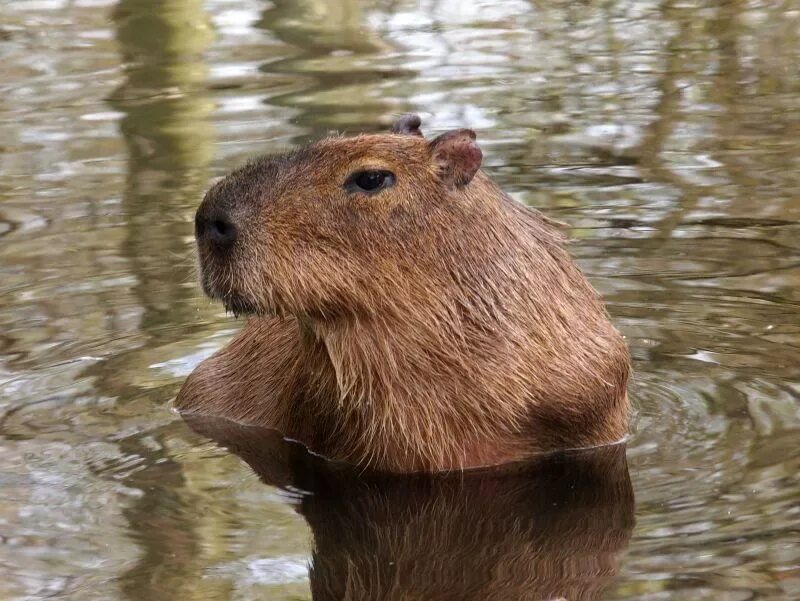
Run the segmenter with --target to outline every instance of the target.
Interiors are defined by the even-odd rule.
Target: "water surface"
[[[800,7],[793,2],[508,1],[210,0],[24,0],[0,5],[0,479],[0,599],[162,600],[173,599],[311,599],[315,523],[294,495],[261,481],[246,462],[188,428],[168,405],[196,362],[222,346],[240,325],[200,295],[193,277],[192,215],[208,183],[254,154],[283,151],[330,132],[378,131],[403,112],[419,111],[428,134],[466,126],[477,130],[488,172],[517,198],[570,225],[572,252],[607,300],[614,319],[629,340],[636,363],[634,432],[626,450],[636,518],[597,594],[608,599],[791,599],[800,597],[800,292]]]

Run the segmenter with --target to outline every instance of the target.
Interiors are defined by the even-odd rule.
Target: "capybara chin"
[[[482,154],[470,129],[453,130],[428,141],[421,133],[418,116],[401,117],[391,133],[327,138],[286,156],[259,159],[227,176],[208,191],[195,217],[202,288],[234,313],[251,316],[230,345],[200,365],[188,378],[176,401],[178,408],[270,427],[326,456],[388,471],[448,470],[514,461],[537,452],[614,443],[626,435],[628,412],[626,386],[630,370],[629,350],[607,315],[600,298],[564,249],[565,238],[555,223],[508,197],[480,169]]]

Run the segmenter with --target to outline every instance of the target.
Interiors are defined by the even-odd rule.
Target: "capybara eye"
[[[351,192],[363,192],[373,194],[394,184],[395,178],[394,174],[385,170],[365,170],[353,174],[348,180],[345,185],[346,189]]]

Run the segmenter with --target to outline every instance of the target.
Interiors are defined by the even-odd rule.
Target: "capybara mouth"
[[[226,310],[235,316],[263,314],[266,311],[261,307],[259,303],[236,291],[229,282],[219,280],[214,278],[208,269],[201,264],[200,270],[202,291],[211,299],[221,301]]]
[[[229,294],[221,298],[222,301],[226,310],[227,311],[237,317],[244,315],[257,315],[265,313],[259,305],[244,297],[236,294]]]

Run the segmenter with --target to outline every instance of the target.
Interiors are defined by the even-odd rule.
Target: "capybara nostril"
[[[209,235],[212,241],[220,246],[229,247],[235,242],[237,235],[237,228],[229,220],[218,218],[211,221],[209,228]]]
[[[226,249],[231,247],[236,241],[238,234],[238,229],[230,219],[223,215],[219,214],[208,216],[198,212],[195,225],[196,235],[198,242],[205,242],[220,249]]]

